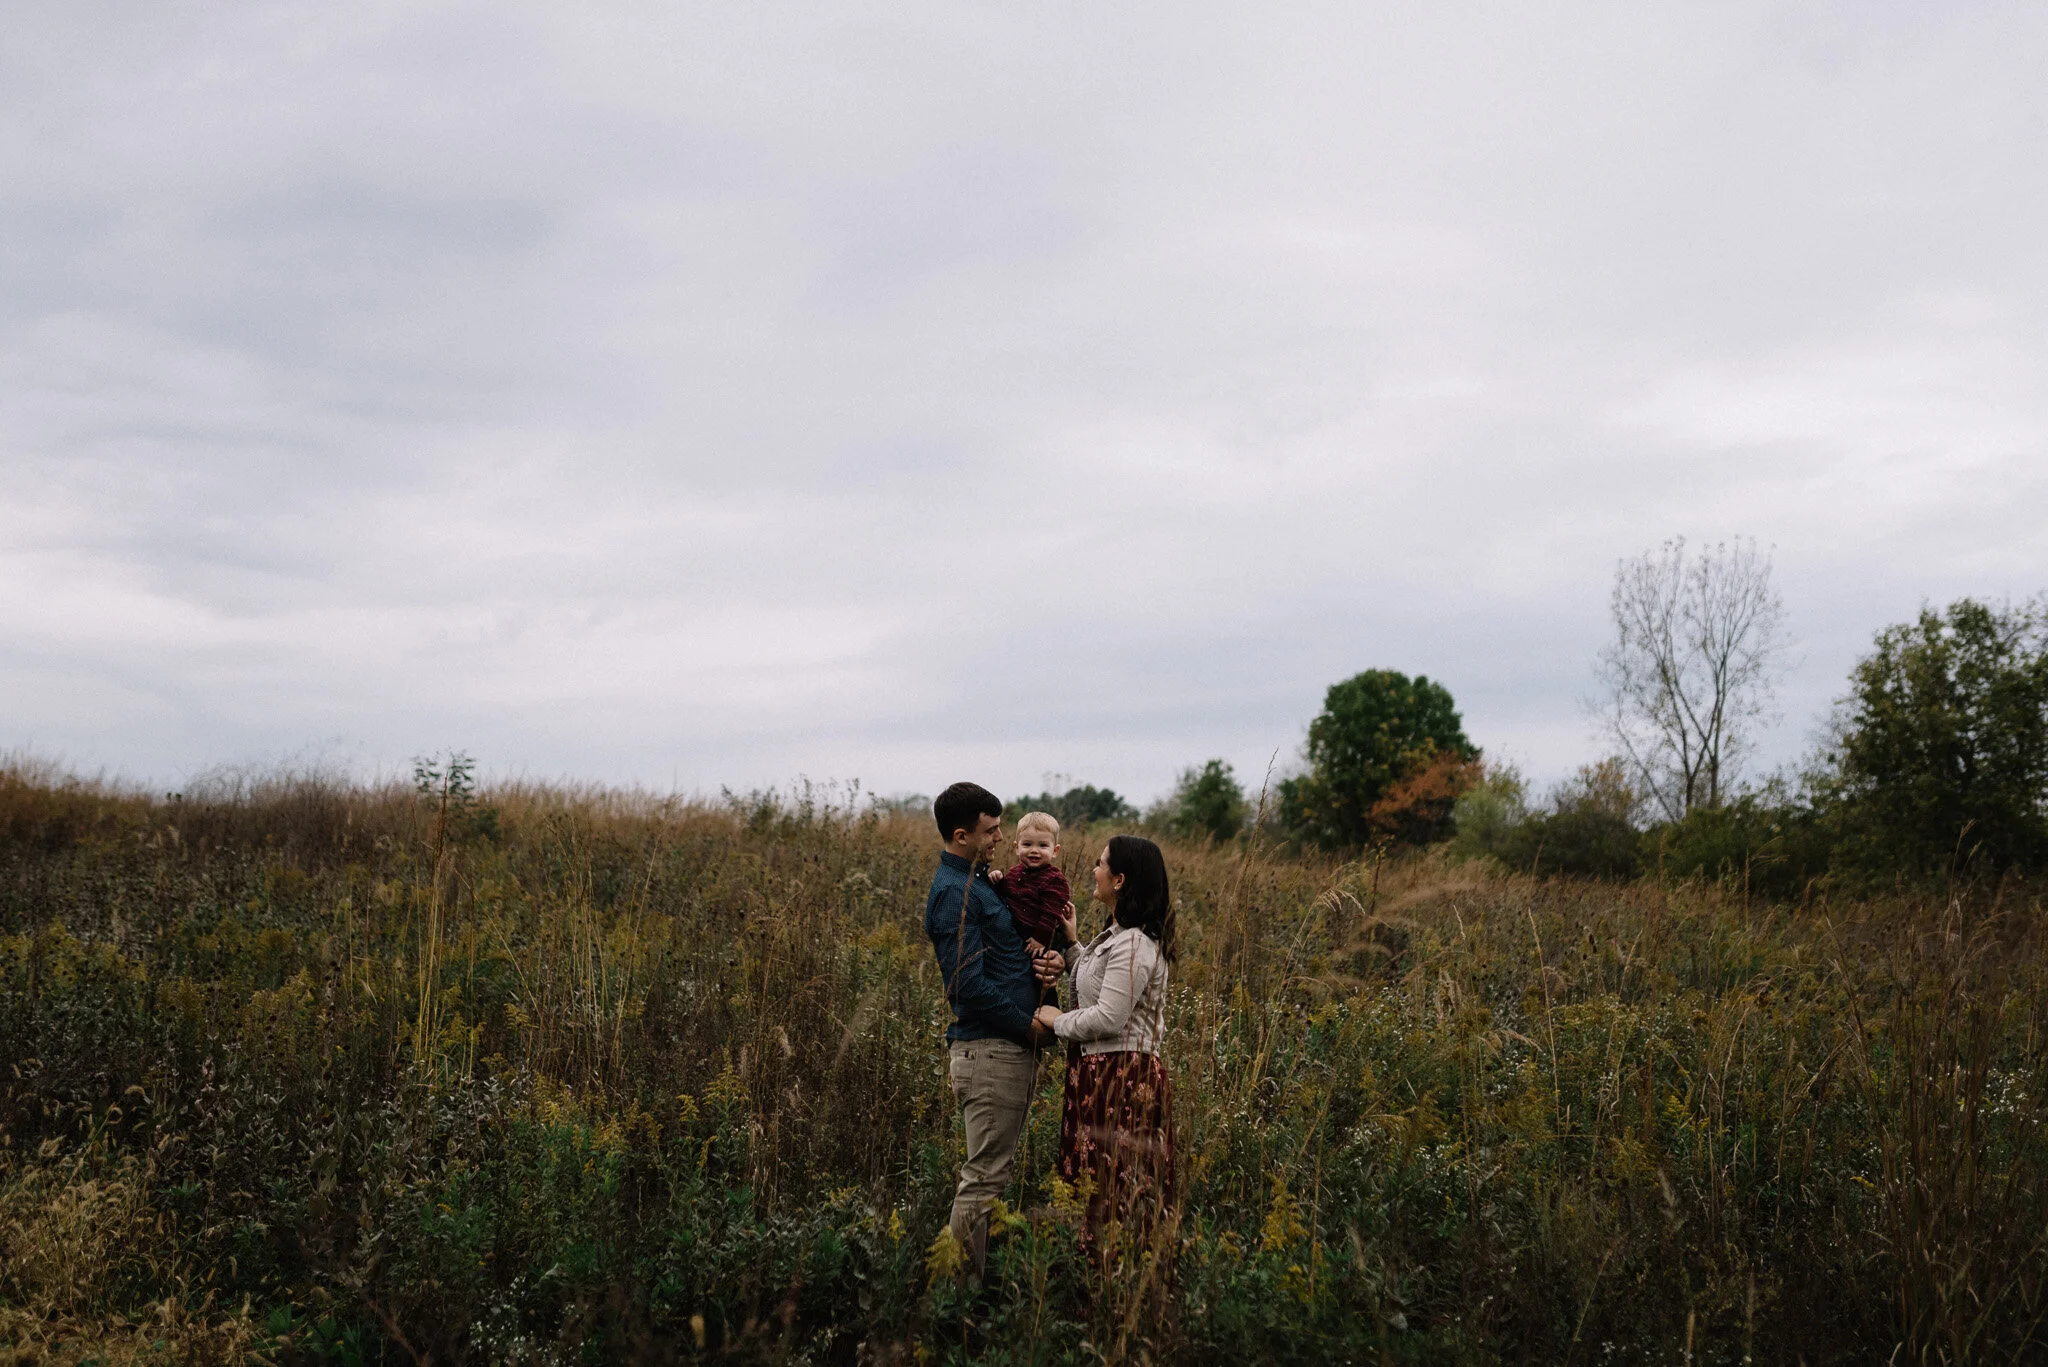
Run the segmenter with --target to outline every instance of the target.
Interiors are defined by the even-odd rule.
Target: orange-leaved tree
[[[1403,775],[1387,787],[1365,814],[1370,843],[1421,845],[1448,839],[1456,832],[1452,814],[1458,800],[1482,777],[1482,764],[1455,751],[1430,748],[1415,754]]]

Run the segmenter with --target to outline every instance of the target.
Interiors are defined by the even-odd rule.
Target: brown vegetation
[[[1165,1313],[1140,1313],[1135,1248],[1103,1274],[1075,1249],[1068,1194],[1049,1184],[1061,1062],[1051,1057],[1025,1140],[1022,1183],[981,1292],[932,1277],[926,1249],[943,1222],[959,1145],[940,1060],[944,1002],[918,922],[933,853],[928,823],[801,795],[711,805],[600,791],[365,788],[281,778],[158,801],[16,770],[0,778],[0,1326],[21,1352],[118,1360],[118,1353],[369,1362],[772,1357],[807,1361],[1382,1360],[1949,1362],[2011,1360],[2042,1352],[2048,1159],[2048,917],[2028,884],[1784,908],[1713,883],[1599,885],[1512,875],[1429,857],[1344,863],[1208,842],[1167,845],[1185,936],[1168,1035],[1184,1167]],[[1075,877],[1095,849],[1076,837],[1065,844]]]

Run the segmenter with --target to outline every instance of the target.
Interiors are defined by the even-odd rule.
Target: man
[[[1034,961],[1007,910],[987,880],[987,862],[1002,837],[1000,800],[979,785],[963,782],[950,785],[933,804],[943,846],[928,898],[925,921],[955,1018],[948,1030],[950,1082],[965,1121],[966,1151],[949,1224],[979,1278],[985,1262],[989,1207],[1009,1181],[1035,1077],[1037,1047],[1051,1036],[1033,1020],[1041,983],[1056,980],[1065,963],[1056,952]]]

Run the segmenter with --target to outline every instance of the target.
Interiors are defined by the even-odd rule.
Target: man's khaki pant
[[[1010,1178],[1035,1076],[1035,1051],[1005,1040],[987,1039],[950,1045],[949,1078],[965,1122],[966,1150],[949,1222],[953,1235],[964,1248],[977,1278],[985,1264],[989,1206],[1002,1193]]]

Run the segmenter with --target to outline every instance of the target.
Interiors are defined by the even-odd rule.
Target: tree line
[[[1453,695],[1438,681],[1372,668],[1331,686],[1306,738],[1300,772],[1283,779],[1258,813],[1225,760],[1191,767],[1147,819],[1179,833],[1234,839],[1262,816],[1275,839],[1339,853],[1447,844],[1454,853],[1540,872],[1623,879],[1645,874],[1735,876],[1767,894],[1796,895],[1819,880],[1855,885],[2048,869],[2048,595],[2015,606],[1965,598],[1880,630],[1849,676],[1817,746],[1795,767],[1762,776],[1749,772],[1787,652],[1783,603],[1772,583],[1770,559],[1742,540],[1694,550],[1677,540],[1618,565],[1610,605],[1615,633],[1598,660],[1595,717],[1611,752],[1538,798],[1512,765],[1490,763],[1466,735]]]

